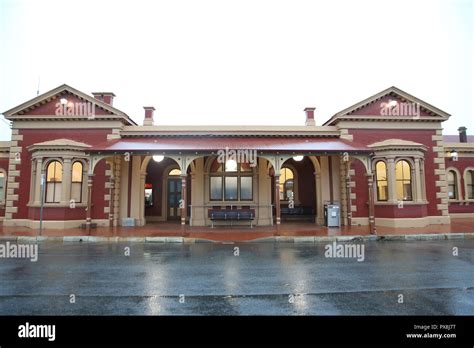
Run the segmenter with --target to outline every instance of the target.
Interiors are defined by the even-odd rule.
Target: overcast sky
[[[89,94],[94,91],[112,91],[117,95],[114,105],[142,124],[144,105],[156,106],[155,124],[227,124],[304,125],[304,107],[313,106],[317,108],[315,116],[319,125],[335,113],[388,87],[393,85],[451,114],[451,119],[444,123],[445,133],[456,134],[459,126],[467,126],[469,134],[474,134],[473,93],[473,5],[471,0],[333,1],[217,0],[130,1],[0,0],[0,113],[36,96],[39,77],[41,94],[64,83]],[[10,140],[10,130],[2,119],[0,140]]]

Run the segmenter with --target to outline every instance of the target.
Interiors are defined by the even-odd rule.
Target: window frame
[[[409,160],[407,158],[401,157],[403,158],[397,158],[395,161],[395,171],[394,175],[395,185],[395,199],[398,201],[409,202],[413,202],[415,197],[414,196],[413,184],[414,180],[412,173],[414,164]],[[405,186],[404,182],[408,180],[403,177],[403,169],[402,172],[402,179],[398,179],[397,176],[397,166],[400,162],[404,162],[408,164],[409,172],[410,199],[404,199],[406,198],[399,199],[398,194],[398,189],[397,185],[401,180],[402,184],[403,194],[405,193],[404,184]]]
[[[84,170],[85,166],[82,160],[75,159],[72,161],[71,168],[71,179],[70,196],[70,200],[74,200],[75,203],[82,203],[83,201],[84,175]],[[80,164],[81,166],[81,177],[80,175],[81,180],[79,181],[75,181],[74,178],[74,165],[76,164]],[[72,196],[74,183],[75,184],[80,184],[79,195],[79,200],[75,200]]]
[[[1,168],[0,169],[0,173],[3,174],[3,194],[0,195],[0,205],[2,205],[2,206],[6,204],[6,200],[7,182],[7,172],[5,169]]]
[[[381,159],[376,159],[374,162],[375,183],[376,187],[376,200],[379,202],[387,202],[389,199],[389,191],[388,186],[389,188],[388,171],[388,167],[386,161],[385,161]],[[381,199],[379,193],[379,187],[378,183],[382,181],[386,182],[386,199]],[[379,179],[377,174],[378,174],[377,166],[379,163],[383,163],[385,167],[385,180]]]
[[[464,173],[463,178],[464,182],[465,198],[466,201],[474,201],[474,167],[468,167],[464,169]],[[466,179],[467,179],[467,175],[470,171],[471,177],[471,183],[468,183]],[[473,193],[471,198],[469,192]],[[471,191],[469,191],[469,186],[471,186]]]
[[[216,167],[215,164],[217,161],[217,157],[211,159],[209,164],[208,171],[209,175],[208,186],[209,202],[220,202],[224,203],[229,202],[253,202],[255,193],[254,192],[255,188],[254,182],[255,170],[256,166],[251,168],[253,169],[249,171],[247,170],[242,170],[242,166],[241,163],[237,163],[237,171],[226,171],[225,163],[219,163]],[[237,177],[237,195],[236,199],[226,199],[226,177]],[[241,190],[241,177],[251,177],[251,199],[242,199]],[[212,179],[217,177],[221,178],[221,192],[220,199],[212,198],[212,187],[211,183]],[[212,169],[215,165],[217,171],[212,171]]]
[[[62,188],[64,177],[64,172],[63,174],[64,165],[62,161],[58,159],[49,159],[45,164],[45,188],[44,192],[45,192],[43,199],[45,204],[57,204],[61,203],[61,198],[60,196],[58,201],[56,195],[56,189],[57,185],[59,185],[61,189],[60,193],[62,196],[62,192],[63,186]],[[48,181],[48,175],[49,167],[54,163],[60,163],[61,179],[60,181]],[[53,189],[54,187],[53,196],[53,201],[48,201],[48,183],[53,183]],[[56,175],[56,166],[53,174]]]

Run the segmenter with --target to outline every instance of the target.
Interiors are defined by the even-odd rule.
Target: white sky
[[[324,1],[202,0],[145,1],[51,0],[0,0],[0,113],[36,96],[39,75],[41,93],[66,83],[88,94],[93,91],[113,91],[117,96],[113,104],[141,124],[144,116],[143,105],[155,105],[155,124],[227,124],[304,125],[304,107],[316,106],[316,124],[320,124],[335,113],[390,86],[394,85],[451,114],[451,119],[444,123],[445,134],[457,134],[457,126],[468,126],[468,134],[474,134],[473,93],[473,6],[471,0]],[[10,140],[10,131],[2,119],[0,140]]]

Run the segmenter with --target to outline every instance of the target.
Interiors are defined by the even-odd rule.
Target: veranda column
[[[395,203],[397,202],[396,190],[395,169],[395,158],[393,157],[388,157],[387,160],[387,172],[388,194],[388,202]]]
[[[347,226],[352,226],[352,207],[351,190],[351,186],[350,165],[350,161],[347,161],[346,164],[345,177],[346,195],[346,199],[347,209],[346,207],[347,213]]]
[[[376,233],[375,220],[375,216],[374,195],[374,176],[372,172],[370,172],[366,174],[368,181],[369,206],[369,226],[370,234],[375,235]]]
[[[43,172],[42,169],[43,160],[42,158],[38,158],[37,160],[36,158],[36,172],[35,185],[34,200],[34,204],[38,206],[41,202],[40,203],[41,189],[41,177]]]
[[[185,226],[186,222],[187,212],[187,199],[186,195],[187,189],[186,182],[187,176],[186,174],[181,176],[181,201],[179,202],[181,210],[181,222],[182,230],[184,231]]]
[[[61,186],[61,203],[65,205],[69,205],[71,185],[71,170],[72,172],[71,159],[69,158],[64,158],[63,163],[62,183]]]
[[[94,174],[88,174],[88,189],[87,202],[86,221],[86,230],[88,235],[90,235],[91,225],[91,214],[92,194],[92,190],[93,178]]]
[[[281,221],[280,202],[280,176],[279,174],[274,176],[275,191],[275,195],[274,199],[275,205],[276,225],[277,230],[276,235],[279,235]]]
[[[421,166],[420,165],[420,158],[416,157],[415,158],[415,170],[414,168],[415,174],[415,190],[416,194],[415,199],[416,202],[421,202],[423,201],[422,188]]]
[[[121,183],[121,172],[122,160],[120,156],[114,156],[114,174],[113,207],[113,226],[118,226],[119,222],[120,210],[120,205]]]

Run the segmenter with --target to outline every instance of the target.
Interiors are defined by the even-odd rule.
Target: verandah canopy
[[[331,154],[342,153],[346,152],[354,154],[361,153],[369,153],[373,151],[364,145],[337,138],[288,137],[227,137],[201,136],[199,137],[154,137],[126,138],[111,140],[91,147],[88,151],[98,153],[114,153],[131,152],[136,153],[159,152],[199,152],[203,153],[221,150],[228,148],[238,150],[254,150],[265,153],[290,153],[295,152],[313,154],[324,153]]]

